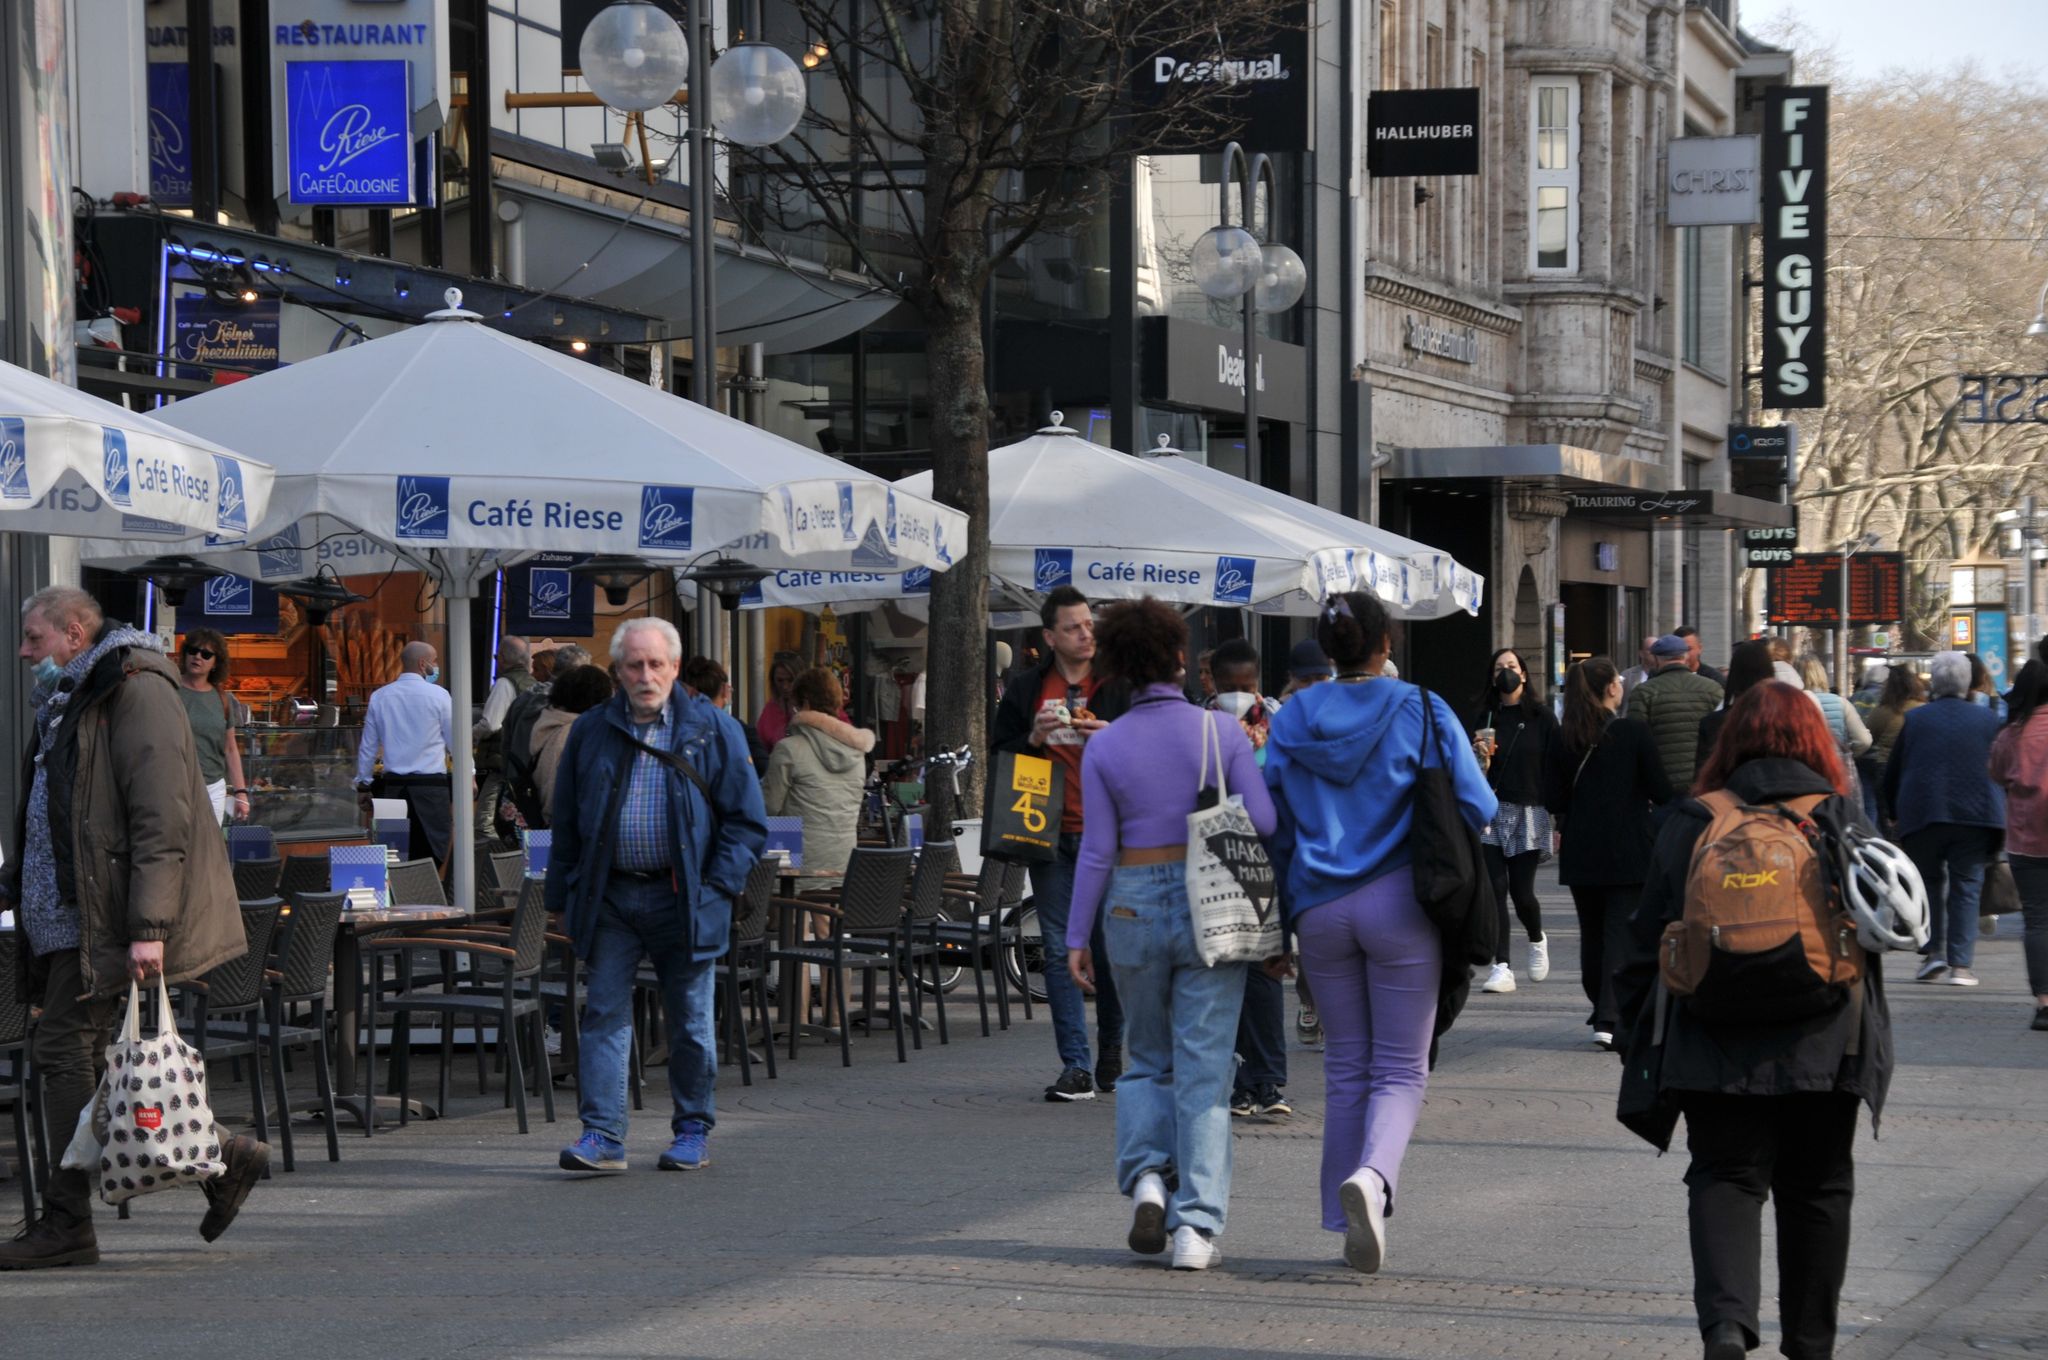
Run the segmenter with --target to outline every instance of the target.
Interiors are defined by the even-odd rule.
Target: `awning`
[[[1663,490],[1668,479],[1662,466],[1643,460],[1560,444],[1427,448],[1398,448],[1384,476],[1394,480],[1490,479],[1560,491],[1607,487],[1647,491]]]
[[[1661,492],[1636,492],[1617,487],[1568,493],[1570,517],[1630,527],[1677,529],[1787,528],[1795,525],[1794,507],[1722,490],[1696,489]]]

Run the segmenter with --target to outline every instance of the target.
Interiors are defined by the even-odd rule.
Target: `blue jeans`
[[[1283,1086],[1287,1085],[1285,996],[1283,984],[1259,968],[1248,968],[1242,1009],[1234,1046],[1240,1065],[1234,1079],[1236,1090],[1256,1093],[1262,1085]]]
[[[713,1125],[716,1060],[714,1018],[715,961],[693,961],[686,916],[679,909],[673,888],[666,882],[645,883],[614,878],[606,887],[586,968],[584,1005],[580,1036],[580,1118],[584,1127],[623,1144],[627,1128],[634,982],[643,956],[652,962],[659,980],[669,1042],[668,1073],[674,1108],[670,1129],[677,1134],[687,1119]]]
[[[1091,1066],[1084,995],[1066,968],[1066,937],[1080,836],[1062,833],[1056,858],[1030,866],[1029,873],[1045,954],[1045,985],[1058,1051],[1064,1068],[1088,1070]],[[1123,1044],[1124,1020],[1116,983],[1112,980],[1102,912],[1098,911],[1090,941],[1095,966],[1097,1035],[1102,1049],[1118,1048]]]
[[[1168,1229],[1186,1225],[1220,1234],[1225,1224],[1232,1163],[1232,1134],[1228,1104],[1234,1073],[1234,1043],[1245,986],[1246,965],[1203,966],[1195,945],[1181,863],[1116,868],[1105,898],[1103,914],[1118,988],[1129,1002],[1126,1065],[1116,1087],[1117,1180],[1120,1191],[1128,1195],[1145,1172],[1178,1173],[1178,1185],[1168,1199]]]
[[[1931,938],[1925,954],[1943,960],[1955,969],[1972,966],[1982,885],[1986,864],[1996,855],[2002,834],[1993,828],[1935,822],[1902,837],[1902,846],[1922,877],[1930,904]],[[1945,892],[1942,883],[1945,869],[1947,878]]]

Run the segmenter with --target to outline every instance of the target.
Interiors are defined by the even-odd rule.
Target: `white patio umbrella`
[[[1435,619],[1459,612],[1478,614],[1485,580],[1446,554],[1416,541],[1190,459],[1169,447],[1168,436],[1160,435],[1158,448],[1144,455],[1150,466],[1239,503],[1262,506],[1300,522],[1307,540],[1336,542],[1350,554],[1350,585],[1328,588],[1371,591],[1399,618]],[[1264,613],[1307,614],[1321,609],[1321,595],[1264,600],[1257,608]]]
[[[188,545],[187,551],[237,573],[264,580],[301,574],[334,534],[434,575],[448,604],[448,684],[457,696],[470,693],[469,609],[481,581],[536,550],[609,554],[680,564],[727,556],[766,570],[787,565],[876,572],[947,568],[966,539],[966,516],[780,437],[622,376],[477,324],[451,289],[448,308],[425,324],[177,403],[163,417],[184,431],[265,447],[279,466],[272,508],[243,542]],[[454,800],[458,835],[471,826],[473,760],[466,740],[454,749]],[[126,563],[155,546],[131,541],[90,544],[88,557]],[[457,903],[473,901],[473,857],[457,852],[452,866]]]
[[[177,540],[201,533],[241,537],[267,510],[272,488],[272,468],[223,446],[8,363],[0,362],[0,527],[67,537],[116,535],[141,540]]]

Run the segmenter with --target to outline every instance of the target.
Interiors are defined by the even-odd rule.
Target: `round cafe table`
[[[394,905],[386,908],[343,910],[335,941],[336,1105],[366,1127],[371,1106],[395,1112],[399,1106],[397,1096],[374,1097],[356,1090],[361,1014],[361,943],[365,937],[467,920],[470,914],[459,907],[440,905]],[[439,1113],[423,1102],[414,1101],[414,1113],[431,1119]]]

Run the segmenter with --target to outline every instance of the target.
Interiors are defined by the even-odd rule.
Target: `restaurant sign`
[[[288,61],[286,70],[287,198],[292,204],[331,207],[397,207],[414,203],[414,158],[409,126],[409,70],[403,60],[337,61]]]

